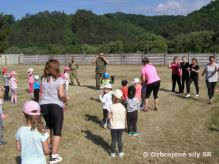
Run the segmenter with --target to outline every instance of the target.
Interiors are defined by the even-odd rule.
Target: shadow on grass
[[[191,97],[187,98],[183,95],[177,94],[169,94],[173,96],[174,96],[187,100],[192,100],[198,102],[203,102],[203,100],[198,98]]]
[[[96,102],[100,102],[99,98],[90,97],[90,100],[92,100]]]
[[[167,92],[171,92],[173,91],[163,88],[158,89],[161,91]]]
[[[104,140],[102,136],[98,135],[97,135],[93,133],[89,130],[85,130],[81,132],[87,135],[85,137],[89,140],[93,142],[95,144],[102,147],[106,153],[107,152],[109,155],[110,153],[110,145]]]
[[[98,124],[101,124],[101,120],[99,120],[99,118],[97,116],[88,114],[83,115],[85,116],[85,120],[94,122]]]
[[[19,156],[18,155],[15,159],[16,164],[21,164],[21,157]]]
[[[89,85],[83,85],[80,87],[85,87],[93,90],[97,90],[95,86]]]

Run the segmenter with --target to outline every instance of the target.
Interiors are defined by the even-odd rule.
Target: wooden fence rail
[[[157,65],[167,65],[169,61],[172,61],[174,56],[178,56],[180,59],[184,56],[186,56],[190,62],[192,58],[195,57],[197,58],[200,65],[204,65],[208,63],[208,58],[213,55],[217,57],[216,53],[212,54],[213,53],[197,54],[190,53],[178,54],[161,54],[163,53],[157,54],[140,54],[134,53],[130,54],[124,53],[120,53],[122,54],[107,54],[105,55],[108,60],[109,60],[110,64],[141,64],[141,61],[143,57],[148,57],[151,63]],[[70,54],[50,55],[41,55],[35,54],[37,55],[32,55],[14,54],[14,56],[18,56],[18,60],[13,60],[16,62],[10,62],[8,61],[12,59],[12,55],[6,54],[2,55],[2,62],[0,62],[0,64],[4,65],[11,64],[23,64],[36,65],[45,64],[49,59],[54,58],[59,60],[61,64],[65,65],[70,61],[72,56],[74,56],[79,64],[91,64],[93,59],[97,56],[94,54],[88,54],[84,55],[80,54]],[[4,62],[6,61],[7,63]]]

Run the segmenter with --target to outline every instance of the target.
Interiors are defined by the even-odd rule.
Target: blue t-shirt
[[[16,140],[19,141],[20,141],[21,149],[21,156],[22,164],[46,164],[46,159],[43,151],[42,142],[45,142],[48,138],[49,137],[48,133],[41,134],[38,130],[31,130],[31,127],[25,126],[23,126],[19,128],[16,134]]]
[[[40,89],[40,82],[35,81],[34,84],[34,89]]]

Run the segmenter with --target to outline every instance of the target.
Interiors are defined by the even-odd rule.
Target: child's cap
[[[128,84],[128,80],[122,80],[121,82],[122,86],[126,86]]]
[[[123,95],[122,91],[118,89],[116,89],[116,90],[111,92],[112,95],[119,99],[121,99]]]
[[[8,71],[6,67],[2,68],[2,74],[4,74]]]
[[[131,85],[133,86],[129,86],[128,89],[128,97],[129,99],[133,99],[135,96],[136,90],[135,86]]]
[[[33,68],[29,68],[28,71],[29,72],[33,72]]]
[[[103,88],[110,89],[112,89],[112,85],[109,83],[105,85],[104,84]]]
[[[40,115],[40,107],[38,103],[34,101],[30,100],[32,101],[29,101],[25,102],[24,106],[23,107],[23,112],[28,115],[35,116],[35,115],[38,116]]]
[[[104,73],[103,76],[103,78],[109,78],[110,74],[109,76],[109,73]]]
[[[133,83],[132,81],[133,84],[140,83],[140,82],[139,78],[134,78]]]
[[[35,80],[39,80],[40,79],[39,75],[35,75],[34,78]]]
[[[16,75],[16,72],[15,71],[11,71],[10,74],[10,76],[12,76]]]
[[[64,66],[64,71],[69,71],[70,69],[68,66]]]

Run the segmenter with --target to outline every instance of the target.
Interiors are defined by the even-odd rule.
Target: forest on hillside
[[[172,53],[195,52],[203,53],[204,52],[219,52],[219,0],[216,0],[211,2],[197,11],[191,13],[186,16],[149,16],[130,14],[118,13],[99,15],[87,10],[77,10],[75,14],[68,15],[63,12],[54,11],[54,12],[45,11],[34,15],[26,14],[21,20],[15,20],[13,15],[0,14],[0,53],[50,54],[71,53],[96,53],[100,52],[111,53],[128,53],[135,52],[154,53],[165,52]]]

